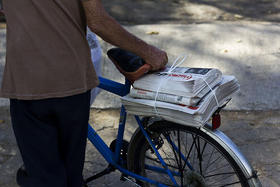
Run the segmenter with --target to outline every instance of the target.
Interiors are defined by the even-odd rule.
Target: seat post
[[[129,94],[131,86],[131,82],[126,78],[125,79],[125,92],[126,94],[125,95]]]

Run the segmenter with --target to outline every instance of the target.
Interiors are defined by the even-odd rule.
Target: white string
[[[154,109],[157,116],[159,116],[159,114],[156,107],[157,100],[159,93],[161,87],[163,83],[167,80],[168,80],[170,74],[180,65],[184,62],[187,57],[186,55],[180,55],[180,57],[179,55],[173,63],[168,72],[162,72],[160,73],[165,73],[167,74],[166,79],[161,79],[160,83],[159,84],[158,88],[156,92],[155,100],[153,101],[155,101],[154,104]],[[181,60],[178,64],[178,62],[181,58]]]
[[[187,57],[186,55],[181,55],[179,56],[178,56],[170,68],[170,70],[168,72],[169,74],[174,70],[180,65],[184,62]],[[183,59],[178,63],[177,63],[180,59],[181,58]]]
[[[217,106],[219,107],[219,105],[220,107],[219,102],[216,95],[214,91],[208,83],[204,78],[205,77],[201,77],[204,82],[206,83],[209,88],[211,92],[214,96],[216,101]]]
[[[154,107],[155,112],[157,116],[160,116],[156,106],[158,95],[163,83],[171,77],[169,75],[179,66],[184,62],[187,57],[186,55],[181,55],[177,57],[170,68],[168,72],[162,72],[160,73],[165,73],[167,74],[166,79],[164,76],[163,80],[162,78],[157,89],[155,98]],[[203,76],[202,79],[206,84],[209,88],[211,92],[214,96],[216,101],[217,106],[220,107],[219,102],[216,95],[214,91],[208,83],[204,78]],[[181,59],[181,60],[179,63],[178,61]]]

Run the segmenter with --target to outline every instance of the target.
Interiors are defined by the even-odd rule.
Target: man
[[[106,41],[141,56],[154,70],[164,67],[167,62],[167,56],[165,52],[150,45],[129,33],[124,29],[111,17],[105,11],[100,0],[2,0],[7,22],[7,43],[6,62],[1,91],[0,93],[2,97],[10,98],[10,111],[14,131],[24,164],[26,168],[27,175],[19,175],[18,181],[21,186],[34,187],[81,187],[83,182],[82,174],[85,151],[89,113],[90,90],[99,84],[91,61],[89,49],[86,39],[86,24],[94,32]]]

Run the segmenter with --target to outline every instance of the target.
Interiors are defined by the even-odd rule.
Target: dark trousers
[[[17,142],[26,170],[26,174],[17,174],[17,180],[20,186],[25,187],[81,187],[83,182],[82,174],[84,162],[90,106],[90,90],[85,93],[68,97],[37,100],[24,100],[10,99],[10,109],[12,124]]]

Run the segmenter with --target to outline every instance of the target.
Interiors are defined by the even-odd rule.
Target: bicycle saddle
[[[124,50],[120,48],[111,48],[107,53],[107,54],[110,59],[115,65],[120,72],[130,81],[132,82],[132,83],[150,70],[151,70],[151,66],[148,64],[146,64],[144,60],[140,57],[128,51]]]

